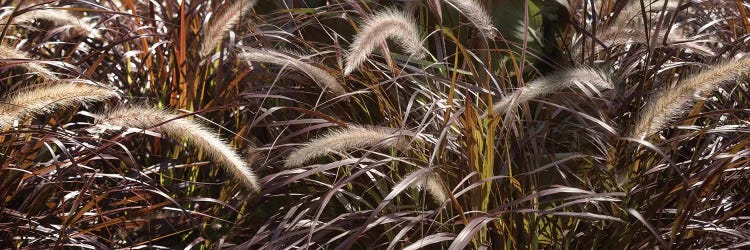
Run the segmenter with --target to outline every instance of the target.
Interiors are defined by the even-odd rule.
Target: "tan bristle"
[[[3,128],[11,124],[16,120],[21,120],[44,114],[50,113],[62,109],[70,109],[82,103],[87,103],[103,101],[119,96],[117,92],[113,90],[85,83],[77,82],[56,82],[48,84],[42,84],[29,90],[22,91],[10,97],[6,97],[4,101],[0,104],[0,127]]]
[[[259,190],[259,184],[256,176],[245,161],[219,137],[207,128],[193,121],[162,110],[144,107],[131,107],[129,108],[121,108],[108,113],[105,118],[100,118],[99,123],[109,126],[115,126],[131,128],[148,129],[155,129],[174,139],[186,141],[207,154],[207,156],[225,167],[231,175],[252,190]]]
[[[252,62],[257,62],[275,64],[284,66],[288,66],[294,69],[302,72],[314,80],[321,88],[329,90],[337,94],[344,94],[345,90],[338,80],[325,70],[319,68],[277,51],[265,49],[261,49],[247,48],[245,52],[239,55],[239,57]]]
[[[492,19],[483,6],[478,2],[474,0],[445,0],[448,4],[452,6],[462,13],[481,33],[484,37],[489,38],[494,38],[496,34]]]
[[[495,103],[492,107],[491,113],[496,116],[504,114],[513,110],[518,104],[526,102],[534,98],[540,97],[577,85],[577,83],[588,84],[600,90],[614,88],[614,86],[605,74],[594,69],[585,67],[561,70],[550,75],[538,78],[528,83],[523,87],[505,96],[499,101]]]
[[[235,0],[235,2],[226,8],[224,12],[211,18],[210,22],[206,26],[204,36],[205,39],[202,43],[200,53],[201,57],[206,57],[215,49],[224,38],[229,31],[240,19],[244,14],[254,6],[257,0],[251,0],[247,1],[243,0]]]
[[[348,128],[337,130],[328,134],[310,141],[307,145],[291,153],[286,159],[285,166],[290,167],[300,166],[307,162],[316,158],[324,156],[337,151],[345,151],[359,148],[363,148],[376,146],[387,147],[393,147],[403,149],[409,144],[403,136],[407,134],[392,128],[378,127],[369,127],[349,126]]]
[[[355,37],[350,49],[345,59],[345,63],[344,76],[349,75],[360,66],[375,49],[378,46],[390,38],[394,39],[399,46],[403,48],[408,55],[415,59],[420,59],[424,57],[422,50],[422,42],[417,25],[411,14],[401,11],[392,9],[388,9],[378,13],[364,22],[360,31]]]
[[[682,81],[675,87],[665,90],[659,95],[651,100],[645,107],[637,121],[634,128],[629,136],[639,138],[645,138],[659,131],[690,108],[697,98],[715,90],[722,86],[733,82],[750,71],[750,57],[746,57],[742,59],[724,62],[717,65],[710,69],[689,77]]]
[[[87,36],[95,32],[93,31],[90,24],[76,17],[65,11],[50,9],[38,9],[25,12],[12,18],[12,24],[15,24],[29,22],[36,20],[41,20],[50,22],[59,27],[65,26],[69,27],[67,36],[72,37],[83,36]],[[9,20],[10,16],[1,18],[0,23],[7,24]]]
[[[50,71],[45,68],[40,64],[32,61],[26,53],[22,51],[2,45],[0,45],[0,59],[8,60],[12,60],[14,59],[29,62],[22,62],[18,64],[30,73],[37,74],[42,78],[50,82],[58,81],[60,79]]]

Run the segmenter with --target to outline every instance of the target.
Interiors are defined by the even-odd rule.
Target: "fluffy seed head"
[[[348,54],[345,59],[345,63],[344,76],[348,75],[360,66],[374,50],[378,46],[390,38],[394,39],[398,45],[404,49],[407,54],[416,59],[420,59],[424,57],[422,50],[422,40],[419,33],[418,27],[411,14],[398,10],[392,9],[388,9],[378,13],[364,22],[360,31],[355,37]]]
[[[586,84],[599,90],[615,88],[614,86],[605,74],[594,69],[586,67],[568,69],[558,71],[548,76],[538,78],[530,82],[525,86],[504,97],[498,102],[493,105],[492,112],[495,115],[500,115],[513,110],[519,104],[535,98],[543,96],[580,84]]]
[[[12,18],[12,24],[31,22],[35,20],[42,20],[50,22],[57,26],[65,26],[69,27],[69,33],[65,34],[71,37],[84,36],[88,36],[95,33],[90,24],[76,17],[65,11],[50,9],[39,9],[35,10],[31,10],[23,13]],[[8,24],[10,16],[5,16],[0,21],[0,23]]]
[[[309,161],[316,158],[327,155],[333,151],[345,151],[360,148],[377,146],[384,147],[392,147],[402,149],[408,148],[408,142],[404,137],[408,133],[391,128],[381,127],[368,127],[350,126],[347,128],[338,130],[318,138],[311,141],[305,146],[291,153],[286,159],[285,166],[290,167],[300,166]]]
[[[175,139],[186,141],[207,154],[207,156],[226,168],[236,179],[242,181],[243,184],[252,190],[258,190],[259,188],[257,177],[242,158],[221,139],[207,128],[191,120],[186,119],[165,111],[142,107],[132,107],[130,108],[120,108],[113,111],[99,121],[99,123],[108,126],[113,126],[144,129],[156,129],[168,136]]]
[[[428,172],[427,174],[420,176],[418,180],[414,181],[411,186],[411,187],[426,191],[436,202],[441,203],[449,199],[448,195],[440,180],[439,176],[434,172]],[[407,180],[409,176],[407,176],[401,181]]]
[[[716,90],[722,86],[736,81],[741,77],[750,71],[750,57],[746,57],[739,60],[723,62],[715,66],[711,69],[703,71],[687,78],[675,87],[665,90],[646,105],[637,121],[635,126],[631,133],[631,137],[644,138],[657,132],[675,119],[683,114],[699,97]]]
[[[22,91],[4,100],[0,105],[0,128],[3,128],[13,123],[13,121],[36,116],[53,112],[60,109],[67,109],[72,108],[81,103],[88,103],[102,101],[119,96],[116,91],[97,86],[90,84],[79,82],[59,82],[51,84],[42,84],[29,90]]]
[[[25,62],[20,64],[24,69],[30,73],[37,74],[44,79],[51,82],[60,80],[52,72],[48,70],[38,63],[31,62],[29,56],[25,52],[14,49],[4,45],[0,45],[0,59],[7,60],[17,59],[18,60],[29,60],[29,62]]]
[[[447,3],[455,8],[465,16],[481,33],[484,37],[489,38],[494,38],[496,34],[494,26],[492,20],[490,16],[482,5],[478,2],[474,0],[445,0]]]
[[[219,15],[212,17],[210,22],[206,26],[204,35],[205,39],[201,45],[200,56],[204,57],[208,56],[211,52],[223,39],[229,31],[240,19],[244,14],[254,6],[257,0],[251,0],[247,1],[243,0],[235,0],[235,2],[229,6],[224,12]]]
[[[337,94],[342,94],[346,92],[343,87],[339,82],[339,81],[325,70],[301,61],[300,60],[274,50],[248,48],[245,52],[239,55],[244,60],[288,66],[307,75],[317,83],[322,88],[327,89]]]

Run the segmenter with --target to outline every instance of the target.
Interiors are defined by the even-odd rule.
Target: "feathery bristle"
[[[238,56],[245,59],[245,60],[266,63],[281,65],[285,65],[302,72],[307,75],[317,83],[321,88],[329,90],[337,94],[344,94],[345,90],[338,80],[330,74],[327,71],[304,62],[280,52],[272,50],[250,48]]]
[[[452,6],[458,10],[473,24],[478,28],[483,36],[487,38],[494,38],[496,34],[494,26],[492,20],[490,16],[485,9],[481,4],[474,0],[445,0],[448,4]]]
[[[69,37],[86,36],[95,33],[90,24],[87,23],[65,11],[50,9],[38,9],[36,10],[32,10],[23,13],[12,18],[12,24],[16,24],[20,23],[29,22],[36,20],[42,20],[50,22],[57,26],[69,26]],[[0,23],[7,24],[10,17],[6,16],[1,19]]]
[[[448,200],[449,198],[440,180],[439,175],[433,172],[428,172],[427,174],[420,176],[418,180],[414,181],[411,186],[420,190],[425,190],[436,202],[441,203]],[[408,179],[408,175],[404,180]]]
[[[345,64],[344,75],[346,76],[350,74],[361,65],[374,50],[379,45],[386,41],[389,38],[393,38],[399,46],[403,48],[407,54],[413,58],[418,59],[424,58],[424,54],[422,51],[422,40],[419,33],[418,27],[411,14],[401,11],[392,9],[388,9],[378,13],[363,23],[360,32],[355,36],[348,54],[345,59]]]
[[[721,63],[710,69],[689,77],[675,87],[668,89],[664,91],[645,106],[631,134],[632,137],[640,138],[644,138],[659,131],[669,123],[689,109],[692,104],[696,101],[698,97],[715,90],[724,85],[736,80],[743,75],[750,72],[750,57],[746,57],[739,60],[730,61]]]
[[[429,175],[431,176],[426,176],[427,180],[424,184],[424,189],[432,196],[434,200],[441,203],[449,199],[441,182],[439,177],[435,172]]]
[[[500,115],[513,110],[515,106],[521,103],[526,102],[534,98],[544,96],[563,89],[577,85],[577,83],[587,84],[600,90],[614,88],[614,86],[605,74],[594,69],[585,67],[571,69],[561,70],[547,76],[538,78],[530,82],[525,86],[504,97],[493,105],[492,112],[495,115]]]
[[[44,114],[50,113],[60,109],[65,109],[72,108],[81,103],[88,103],[102,101],[119,96],[116,91],[93,85],[79,82],[61,82],[50,84],[44,84],[37,86],[30,90],[22,91],[9,98],[6,98],[0,105],[0,128],[3,128],[13,123],[13,121]]]
[[[226,35],[231,28],[237,23],[244,14],[254,6],[257,0],[251,0],[247,1],[243,0],[235,0],[235,2],[229,6],[221,15],[213,16],[210,21],[206,26],[204,35],[205,39],[201,45],[200,56],[205,57],[209,55],[214,48],[216,48]]]
[[[402,149],[408,147],[408,141],[403,136],[408,135],[404,131],[399,132],[397,129],[382,127],[368,127],[350,126],[347,128],[335,131],[311,141],[305,146],[293,152],[286,158],[285,167],[292,167],[299,166],[315,158],[327,155],[333,151],[345,151],[353,149],[376,146],[387,147],[392,147]]]
[[[52,82],[60,80],[53,73],[45,68],[40,64],[35,62],[31,62],[29,56],[25,52],[17,50],[13,48],[8,47],[4,45],[0,45],[0,59],[6,60],[7,59],[29,60],[29,62],[24,62],[20,64],[27,72],[37,74],[46,80]]]
[[[144,129],[157,129],[172,138],[186,141],[206,153],[208,157],[216,161],[227,168],[232,175],[246,186],[252,190],[258,190],[259,186],[257,178],[246,162],[220,138],[205,127],[191,120],[186,119],[162,110],[156,110],[151,108],[139,107],[133,107],[129,108],[121,108],[109,113],[106,117],[101,119],[99,123],[104,125]]]

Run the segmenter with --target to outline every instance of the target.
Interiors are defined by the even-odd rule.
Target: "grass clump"
[[[0,244],[14,248],[206,248],[475,249],[525,248],[540,249],[626,249],[741,248],[747,245],[748,163],[748,48],[749,6],[727,1],[522,1],[499,4],[495,1],[229,1],[199,0],[171,1],[12,1],[5,2],[0,60],[0,193]]]

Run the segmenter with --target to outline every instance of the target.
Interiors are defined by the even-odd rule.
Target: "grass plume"
[[[746,56],[743,59],[724,62],[717,65],[711,69],[703,71],[687,78],[675,87],[666,90],[649,102],[641,113],[631,134],[632,137],[640,138],[644,138],[659,131],[676,118],[682,115],[699,97],[717,89],[722,86],[738,79],[743,75],[750,71],[750,57]]]
[[[300,71],[307,75],[317,83],[321,88],[329,90],[337,94],[342,94],[346,92],[343,87],[335,77],[325,70],[301,61],[288,55],[277,51],[266,49],[261,49],[249,48],[243,53],[239,55],[246,60],[251,61],[288,66],[292,68]]]
[[[26,118],[53,112],[60,109],[69,109],[81,103],[88,103],[102,101],[119,96],[116,91],[86,83],[78,82],[59,82],[61,83],[43,84],[35,87],[29,90],[23,91],[5,99],[0,105],[0,127],[3,128],[11,124],[16,120],[21,120]]]
[[[52,72],[45,68],[41,64],[34,62],[32,62],[28,55],[24,52],[4,45],[0,45],[0,60],[23,60],[28,62],[19,63],[24,69],[30,73],[37,74],[46,80],[51,81],[57,81],[60,79],[55,76]]]
[[[513,110],[517,105],[535,98],[547,95],[579,84],[587,84],[598,89],[610,89],[615,87],[605,74],[594,69],[586,67],[577,68],[562,70],[556,72],[548,76],[538,78],[528,83],[523,87],[504,97],[493,105],[491,113],[497,116]]]
[[[440,177],[434,172],[428,172],[418,177],[418,180],[414,181],[411,186],[420,190],[425,190],[436,202],[441,203],[449,199],[448,195],[440,180]],[[410,175],[407,175],[402,181],[408,180]]]
[[[294,249],[410,249],[519,248],[564,249],[590,245],[602,249],[743,248],[749,240],[747,202],[750,198],[747,157],[750,76],[741,76],[697,97],[694,89],[674,100],[694,99],[666,124],[641,140],[630,137],[647,107],[702,72],[748,55],[749,1],[642,0],[546,1],[436,0],[225,0],[170,1],[90,0],[11,0],[3,2],[0,14],[19,16],[33,9],[51,9],[72,14],[104,35],[69,38],[70,28],[39,19],[5,26],[5,45],[12,50],[0,61],[0,107],[9,113],[26,107],[1,104],[44,83],[65,83],[75,77],[102,84],[123,96],[89,104],[76,103],[46,114],[12,115],[0,138],[0,191],[0,242],[17,248],[44,249],[68,246],[96,249],[197,246],[203,248]],[[412,14],[414,42],[406,44],[381,30],[372,35],[382,36],[346,78],[344,74],[355,38],[372,18],[391,7]],[[48,80],[26,66],[37,66],[62,79]],[[428,58],[417,60],[401,47],[408,46]],[[387,23],[381,29],[404,29]],[[715,74],[696,81],[714,81]]]
[[[299,166],[313,159],[327,155],[333,151],[345,151],[360,148],[377,146],[384,147],[404,148],[407,142],[402,137],[408,134],[392,128],[380,127],[370,127],[350,126],[347,128],[338,130],[318,138],[312,140],[305,146],[293,152],[287,156],[285,163],[285,167],[292,167]]]
[[[59,27],[65,26],[69,27],[67,36],[69,37],[88,36],[95,33],[95,31],[90,24],[76,17],[65,11],[50,9],[34,9],[13,17],[11,24],[15,24],[31,22],[38,20],[48,21]],[[0,19],[0,23],[9,24],[10,18],[10,14]]]
[[[355,37],[348,54],[345,59],[345,63],[344,76],[349,75],[363,63],[376,47],[383,43],[389,38],[394,39],[399,46],[403,48],[408,55],[416,59],[420,59],[424,57],[422,50],[422,40],[420,36],[418,27],[411,14],[399,10],[391,9],[387,9],[376,14],[364,22],[360,31]]]
[[[236,1],[226,8],[220,15],[212,16],[211,20],[205,27],[205,33],[204,40],[201,45],[201,49],[199,53],[202,57],[208,56],[214,48],[216,48],[226,35],[231,28],[237,23],[244,14],[254,6],[257,0],[251,0],[247,1],[243,0],[234,0]]]
[[[492,19],[483,6],[478,2],[474,0],[445,0],[447,3],[455,8],[465,16],[480,32],[484,37],[489,38],[494,38],[496,34]]]
[[[147,129],[154,128],[172,138],[186,141],[206,153],[208,157],[226,167],[229,173],[239,180],[246,186],[252,190],[258,190],[259,186],[257,178],[246,162],[218,136],[207,128],[191,120],[185,119],[174,114],[161,110],[144,107],[131,107],[129,108],[120,108],[109,113],[106,117],[101,119],[99,123],[110,126],[115,126],[132,128]]]

